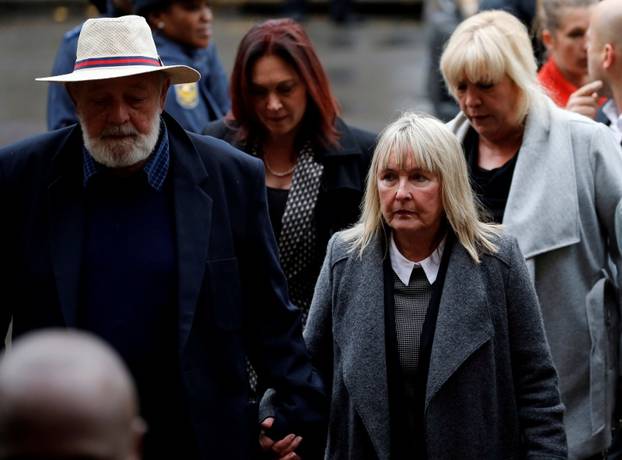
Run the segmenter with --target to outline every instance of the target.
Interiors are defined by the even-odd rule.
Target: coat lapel
[[[169,138],[173,179],[177,250],[179,323],[180,345],[183,349],[191,330],[200,291],[202,285],[207,257],[211,226],[212,208],[212,199],[207,192],[207,184],[208,176],[203,163],[187,135],[167,117],[166,122],[169,129]]]
[[[523,143],[516,164],[503,222],[507,232],[517,238],[520,248],[527,259],[549,251],[574,244],[580,241],[578,195],[572,143],[567,124],[555,123],[551,116],[552,102],[547,102],[546,106],[531,108],[527,119]]]
[[[347,279],[343,279],[341,292],[349,298],[340,303],[340,308],[336,314],[334,336],[341,351],[344,370],[344,381],[357,412],[366,428],[379,459],[387,459],[389,455],[390,433],[387,373],[386,363],[383,264],[383,250],[380,238],[376,238],[368,247],[362,259],[352,256],[348,261],[349,266],[344,268],[344,273],[349,274]]]
[[[518,157],[506,206],[503,223],[507,232],[517,238],[520,247],[526,259],[557,249],[580,242],[578,198],[572,141],[568,124],[556,122],[551,111],[558,110],[551,101],[545,101],[531,108],[527,117],[523,141]],[[447,124],[461,141],[464,138],[470,126],[464,114],[460,113],[457,117]]]
[[[430,359],[425,404],[426,410],[436,394],[463,362],[493,336],[493,329],[485,293],[486,289],[480,270],[462,246],[457,241],[451,252],[442,292]]]
[[[84,193],[82,181],[83,177],[82,166],[82,145],[78,140],[80,136],[80,130],[76,127],[70,134],[68,140],[61,145],[53,160],[48,189],[48,220],[50,228],[49,247],[53,273],[55,279],[59,302],[64,318],[67,327],[75,327],[79,292],[80,272],[84,234]]]

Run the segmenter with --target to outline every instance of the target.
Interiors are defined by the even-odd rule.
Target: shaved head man
[[[622,0],[605,0],[594,6],[591,16],[587,42],[588,60],[588,69],[591,79],[603,81],[603,94],[610,98],[597,115],[597,120],[608,124],[617,136],[618,141],[622,142],[622,120],[620,116],[622,107]]]
[[[112,349],[94,336],[79,332],[50,330],[27,335],[16,342],[0,361],[0,459],[57,460],[139,460],[145,426],[137,414],[138,409],[134,386],[125,367]]]

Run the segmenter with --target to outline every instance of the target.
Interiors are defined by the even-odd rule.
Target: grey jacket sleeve
[[[335,234],[329,241],[325,258],[315,289],[307,321],[303,335],[312,359],[312,363],[323,379],[326,387],[329,391],[332,386],[333,356],[332,318],[333,304],[333,273],[332,260],[335,241],[339,234]]]
[[[563,421],[564,407],[562,403],[558,387],[558,376],[553,364],[549,346],[546,338],[538,300],[525,263],[517,242],[512,237],[506,288],[508,324],[513,375],[518,413],[525,449],[525,459],[548,459],[567,458],[567,444]]]

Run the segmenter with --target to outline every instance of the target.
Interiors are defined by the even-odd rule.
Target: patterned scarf
[[[311,146],[308,141],[300,150],[282,221],[282,229],[278,243],[280,254],[280,260],[287,278],[291,300],[301,310],[304,324],[307,317],[316,280],[301,275],[317,256],[317,231],[315,221],[315,207],[319,193],[323,169],[323,165],[315,161]]]
[[[322,164],[315,161],[310,142],[306,142],[299,152],[285,209],[282,219],[282,228],[278,243],[281,264],[286,276],[291,301],[301,310],[303,326],[306,322],[316,280],[303,276],[306,268],[311,264],[317,256],[317,233],[315,219],[315,208],[320,188],[321,180],[324,168]],[[257,385],[257,374],[247,361],[247,367],[251,387],[254,393]],[[255,145],[250,149],[252,155],[261,158],[259,146]]]

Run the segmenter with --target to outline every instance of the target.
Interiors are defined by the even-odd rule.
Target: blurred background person
[[[520,20],[526,27],[530,37],[533,51],[539,67],[543,63],[544,48],[541,42],[539,34],[537,32],[537,20],[538,0],[481,0],[479,3],[479,12],[491,10],[502,10],[508,12]]]
[[[559,375],[562,400],[566,408],[565,421],[571,459],[584,459],[600,455],[610,444],[616,385],[619,371],[618,350],[620,324],[618,312],[622,263],[618,229],[622,223],[619,207],[622,196],[622,152],[605,126],[557,107],[541,90],[537,78],[535,61],[526,29],[516,18],[504,11],[482,12],[464,21],[453,34],[441,59],[442,73],[462,111],[449,125],[462,141],[473,188],[493,222],[502,222],[508,233],[516,237],[527,262],[540,301],[547,335]],[[617,275],[610,267],[610,260],[616,266]]]
[[[137,395],[130,375],[116,352],[101,340],[90,334],[66,330],[43,330],[20,337],[0,360],[0,459],[79,459],[140,460],[142,443],[145,426],[138,414]]]
[[[556,374],[545,337],[538,302],[521,253],[514,238],[501,235],[500,227],[479,221],[462,150],[458,140],[442,122],[425,116],[405,114],[382,132],[372,162],[359,224],[334,236],[329,244],[304,334],[314,365],[327,382],[332,382],[331,409],[326,459],[448,459],[566,458],[566,441],[562,422],[563,414]]]
[[[439,67],[440,57],[446,42],[456,27],[464,18],[468,17],[477,11],[478,5],[478,0],[427,0],[424,4],[424,20],[427,26],[426,35],[428,46],[429,69],[427,75],[427,94],[433,106],[434,114],[443,121],[450,121],[459,111],[457,104],[446,88]]]
[[[171,115],[187,130],[200,133],[208,122],[219,119],[230,110],[230,102],[227,86],[227,76],[212,39],[212,30],[213,14],[207,0],[134,0],[135,13],[145,17],[153,30],[154,40],[161,59],[167,65],[186,65],[194,68],[201,73],[200,82],[171,86],[164,110]]]
[[[347,125],[339,116],[339,109],[330,87],[329,81],[309,38],[300,25],[291,19],[267,20],[252,27],[241,40],[235,60],[231,78],[232,111],[228,117],[207,127],[205,133],[225,140],[244,151],[264,161],[270,216],[292,300],[302,311],[306,318],[328,240],[335,231],[345,228],[357,220],[366,176],[375,140],[373,134]]]
[[[528,30],[532,30],[537,13],[537,0],[481,0],[479,3],[479,11],[498,10],[502,10],[511,14],[520,20]]]
[[[595,90],[599,89],[600,84],[592,85],[577,92],[582,87],[589,82],[587,62],[586,37],[590,19],[590,8],[599,0],[541,0],[540,17],[542,42],[546,48],[547,58],[545,62],[538,72],[538,79],[552,100],[559,106],[579,112],[576,107],[583,104],[582,97],[591,95]]]
[[[340,25],[361,21],[363,17],[353,12],[353,4],[352,0],[329,0],[329,14],[330,18],[335,24]],[[299,22],[303,22],[307,19],[308,11],[310,6],[308,0],[284,0],[283,15]]]
[[[48,130],[58,129],[76,123],[77,121],[74,105],[64,85],[49,85],[48,89],[47,104],[47,124]],[[56,75],[69,73],[73,70],[76,58],[77,44],[82,25],[82,23],[64,34],[53,64],[51,74]],[[115,17],[127,14],[131,14],[132,10],[131,0],[106,0],[101,2],[91,1],[97,7],[104,17]]]
[[[588,67],[590,78],[603,84],[602,92],[608,99],[605,105],[595,114],[596,120],[609,126],[617,140],[622,144],[622,3],[618,0],[605,0],[593,8],[591,17],[587,43]],[[592,98],[592,107],[595,108],[594,98]]]

